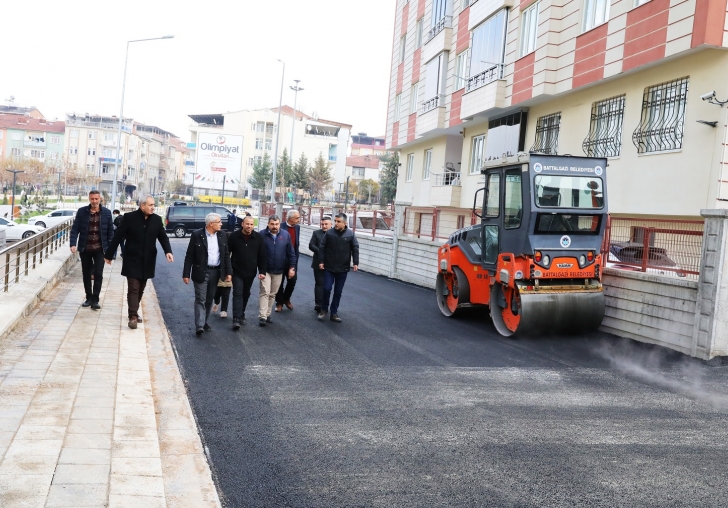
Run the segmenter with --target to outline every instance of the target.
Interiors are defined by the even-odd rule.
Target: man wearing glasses
[[[347,226],[347,217],[345,213],[340,213],[335,216],[334,227],[328,230],[321,240],[317,256],[319,263],[319,269],[324,270],[324,285],[318,320],[323,321],[328,313],[332,287],[334,292],[330,307],[331,314],[330,320],[340,324],[341,320],[338,314],[338,309],[345,282],[352,263],[354,272],[358,270],[359,258],[359,245],[355,235]]]
[[[183,281],[187,285],[191,277],[194,285],[195,293],[194,315],[196,334],[198,338],[203,332],[212,330],[208,323],[217,286],[219,280],[232,281],[232,267],[225,233],[221,231],[222,224],[220,215],[211,212],[205,219],[205,228],[192,232],[185,258],[183,272]]]

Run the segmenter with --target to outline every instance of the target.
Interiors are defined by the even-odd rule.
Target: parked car
[[[188,232],[205,227],[205,217],[210,213],[216,213],[220,215],[223,225],[223,230],[227,229],[227,221],[229,216],[232,212],[223,206],[215,205],[190,206],[185,205],[181,206],[171,206],[167,208],[165,223],[167,233],[173,233],[178,238],[182,238],[186,236]],[[241,227],[242,221],[242,217],[236,217],[238,226]]]
[[[173,206],[187,206],[188,204],[187,202],[183,201],[174,201],[173,204]]]
[[[43,231],[43,228],[36,226],[19,224],[11,220],[0,218],[0,226],[6,231],[6,239],[7,241],[24,239]]]
[[[42,228],[50,228],[74,217],[77,211],[76,209],[57,209],[45,215],[28,218],[28,224],[38,226]]]
[[[611,244],[606,266],[611,267],[635,271],[641,271],[641,267],[644,257],[644,247],[642,244],[633,242],[624,242]],[[666,249],[658,247],[649,247],[647,256],[648,262],[647,273],[676,276],[681,277],[686,277],[684,270],[673,260],[667,254]],[[662,269],[660,267],[669,268],[669,270]]]

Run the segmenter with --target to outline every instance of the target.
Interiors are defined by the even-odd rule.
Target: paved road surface
[[[450,320],[440,315],[432,292],[364,273],[349,275],[340,312],[343,324],[317,322],[313,310],[310,259],[304,257],[293,301],[296,309],[273,315],[274,324],[262,328],[253,320],[237,334],[230,329],[231,319],[212,318],[213,331],[196,340],[192,320],[193,289],[180,280],[186,240],[172,240],[177,260],[172,265],[159,261],[155,284],[218,484],[227,506],[244,507],[563,507],[647,506],[652,507],[725,507],[728,494],[726,475],[728,432],[728,367],[710,366],[678,355],[600,334],[580,337],[513,340],[499,337],[485,315]],[[248,315],[255,318],[258,300],[252,299]]]

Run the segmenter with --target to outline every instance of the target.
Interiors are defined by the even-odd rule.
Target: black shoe
[[[266,319],[264,318],[259,318],[259,326],[266,326]]]
[[[319,321],[323,321],[325,319],[327,312],[323,311],[320,311],[318,314],[317,318]]]
[[[315,305],[314,309],[317,313],[321,311],[321,309],[320,305]]]
[[[82,307],[90,307],[92,304],[92,299],[88,298],[82,303]]]
[[[91,305],[91,309],[93,310],[97,310],[101,309],[101,307],[98,301],[99,300],[94,300]]]
[[[198,337],[202,335],[204,332],[204,328],[200,327],[199,326],[196,330],[196,334]]]
[[[269,316],[268,318],[267,316],[266,321],[268,324],[272,324],[273,322],[271,318]]]
[[[233,321],[232,328],[235,331],[239,330],[241,326],[241,324],[237,321]]]
[[[205,332],[210,332],[212,329],[206,322],[203,328]]]
[[[340,323],[342,321],[338,314],[334,313],[330,316],[330,320],[334,322]]]

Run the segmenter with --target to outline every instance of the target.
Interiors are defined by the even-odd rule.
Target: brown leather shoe
[[[293,306],[291,302],[289,301],[288,300],[285,304],[285,305],[289,310],[293,310]]]
[[[133,329],[137,329],[138,318],[136,317],[130,317],[128,323],[129,328]]]
[[[282,310],[283,305],[281,304],[276,304],[275,308],[275,312],[281,312]]]

